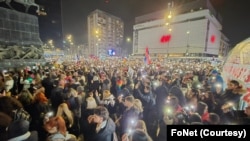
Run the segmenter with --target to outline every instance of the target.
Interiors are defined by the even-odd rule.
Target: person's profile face
[[[58,132],[57,127],[47,127],[47,129],[48,133],[52,134],[57,132],[57,130]]]
[[[232,89],[231,90],[236,88],[238,87],[234,84],[229,82],[228,85],[228,89]]]
[[[128,107],[130,103],[130,102],[125,99],[124,104],[125,107]]]
[[[94,113],[94,117],[93,121],[96,123],[101,123],[103,119],[103,118],[95,114]]]

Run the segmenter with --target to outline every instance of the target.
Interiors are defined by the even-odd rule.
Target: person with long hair
[[[17,99],[21,102],[25,110],[30,113],[32,102],[33,104],[33,97],[29,90],[25,89],[21,91],[20,94],[17,95]]]
[[[48,104],[48,100],[44,93],[40,92],[41,93],[36,93],[38,94],[34,95],[34,103],[37,103]]]
[[[34,95],[34,101],[33,99],[32,109],[30,113],[32,119],[30,125],[30,130],[37,130],[38,132],[39,139],[43,139],[46,135],[46,131],[42,128],[43,124],[43,119],[45,114],[50,111],[51,108],[50,107],[48,103],[48,100],[44,93],[36,93],[38,94]]]
[[[74,119],[72,111],[71,111],[66,103],[61,103],[63,104],[60,104],[57,111],[56,116],[60,116],[63,117],[63,118],[65,121],[66,126],[70,133],[72,132],[70,131],[74,123]]]
[[[147,128],[145,122],[142,120],[138,120],[136,125],[136,129],[139,129],[143,131],[148,134]]]
[[[122,141],[153,141],[149,135],[142,130],[141,129],[137,129],[133,131],[129,136],[124,136],[126,135],[123,136]]]
[[[77,141],[76,137],[72,134],[70,134],[67,132],[67,128],[65,122],[65,121],[62,116],[58,116],[50,118],[47,122],[44,123],[44,127],[46,131],[50,134],[47,138],[46,141],[66,141],[70,140],[73,141]]]
[[[99,95],[98,91],[95,92],[95,97],[98,105],[100,105],[104,106],[108,109],[110,116],[113,120],[115,120],[117,109],[116,104],[118,103],[116,103],[114,95],[112,94],[111,93],[109,90],[104,90],[102,94],[102,100],[101,97]]]
[[[134,102],[134,106],[139,112],[139,119],[143,119],[143,108],[142,103],[140,99],[135,99]]]

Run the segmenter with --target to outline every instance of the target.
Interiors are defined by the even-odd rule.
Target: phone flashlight
[[[50,117],[53,116],[53,112],[50,112],[46,113],[46,116]]]

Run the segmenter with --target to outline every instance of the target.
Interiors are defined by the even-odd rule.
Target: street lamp
[[[169,37],[167,50],[167,58],[169,55],[169,44],[171,36],[172,28],[170,28],[168,29],[169,33]]]
[[[47,42],[51,45],[53,44],[53,40],[52,39]]]
[[[123,55],[127,56],[129,53],[130,52],[131,52],[130,48],[131,50],[131,43],[132,41],[130,37],[127,37],[126,40],[125,44],[124,44],[126,48],[127,49],[122,49],[122,47],[120,52],[122,56]]]
[[[48,40],[49,49],[53,50],[55,46],[54,47],[54,42],[51,38],[50,40]]]
[[[71,40],[72,39],[72,35],[70,33],[67,37],[67,40]]]
[[[190,33],[189,29],[186,33],[187,37],[187,45],[185,57],[186,56],[190,55],[189,54],[189,39]]]
[[[167,27],[168,31],[168,33],[171,33],[172,32],[172,28],[170,26],[171,23],[173,18],[173,10],[174,2],[173,1],[168,3],[168,8],[167,6],[168,13],[166,17],[166,21],[165,26]],[[169,44],[171,36],[171,34],[169,34],[168,37],[169,39],[167,41],[167,52],[166,57],[170,56],[169,55]]]
[[[170,24],[168,23],[171,22],[171,20],[173,17],[173,12],[174,2],[173,1],[168,3],[167,12],[168,10],[166,18],[167,20],[166,25]],[[168,21],[169,21],[170,22],[168,22]]]
[[[126,40],[128,43],[131,42],[131,38],[129,37],[128,36]]]
[[[74,44],[73,40],[73,36],[70,34],[69,33],[66,37],[65,41],[63,42],[67,45],[68,49],[67,49],[69,57],[72,58],[72,52],[73,54],[72,47]]]

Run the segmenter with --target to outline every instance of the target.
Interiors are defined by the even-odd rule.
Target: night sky
[[[172,1],[170,0],[63,0],[62,8],[64,33],[73,35],[76,43],[87,43],[87,15],[96,9],[99,9],[121,18],[125,24],[125,37],[132,37],[132,32],[134,21],[136,16],[139,16],[167,8],[167,3]],[[232,46],[245,39],[250,37],[250,10],[249,6],[250,4],[250,0],[210,0],[214,6],[220,13],[223,19],[223,28],[222,32],[228,37]],[[181,3],[189,0],[174,0],[175,3]]]

